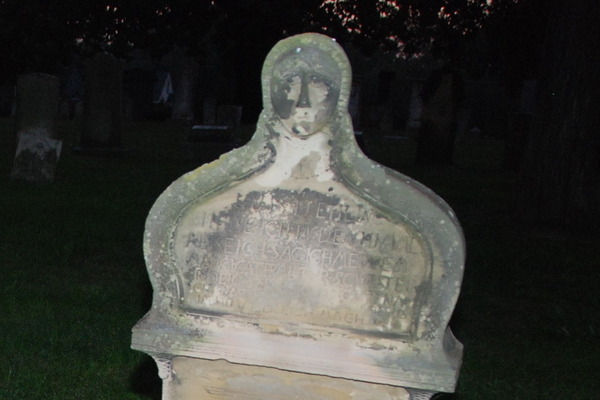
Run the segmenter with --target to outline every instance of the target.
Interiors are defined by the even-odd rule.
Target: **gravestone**
[[[172,114],[172,119],[192,121],[194,118],[194,105],[197,85],[199,64],[193,58],[184,55],[180,63],[176,80],[174,86],[174,92]]]
[[[416,163],[424,165],[452,165],[453,157],[458,125],[457,116],[459,105],[462,95],[462,81],[458,73],[447,67],[433,72],[424,86],[422,92],[423,106],[417,139]]]
[[[203,125],[217,125],[216,119],[217,113],[217,102],[216,98],[212,97],[204,98],[203,105]]]
[[[421,116],[423,108],[423,105],[420,93],[421,93],[421,85],[419,82],[415,82],[411,85],[410,94],[409,109],[409,113],[406,125],[406,130],[410,132],[418,131],[421,121]]]
[[[217,125],[223,125],[234,131],[240,127],[241,123],[242,110],[242,106],[234,105],[219,105],[217,109],[216,117],[216,121]]]
[[[181,147],[183,156],[186,160],[190,160],[202,163],[206,163],[215,160],[222,154],[234,148],[234,140],[233,131],[227,125],[195,125],[190,129],[187,139],[181,142]]]
[[[216,108],[216,99],[213,98],[204,100],[204,124],[193,125],[186,140],[182,141],[181,146],[184,158],[204,163],[215,160],[220,155],[236,147],[237,143],[238,131],[241,121],[241,117],[242,107],[233,105],[221,105]],[[213,120],[212,124],[206,123]],[[211,111],[207,113],[207,108]]]
[[[50,182],[54,180],[55,173],[62,147],[62,141],[57,140],[34,134],[20,133],[13,168],[11,172],[11,179],[20,180],[31,182]]]
[[[460,290],[464,261],[464,242],[459,224],[450,208],[428,188],[363,156],[355,141],[348,106],[351,83],[350,65],[341,47],[334,40],[319,34],[303,34],[280,41],[268,55],[262,71],[263,109],[251,142],[175,180],[156,201],[146,221],[144,252],[154,293],[151,311],[133,327],[132,347],[151,355],[158,364],[165,400],[218,399],[429,399],[434,393],[454,391],[462,356],[462,347],[447,326]]]
[[[83,120],[80,147],[74,148],[76,152],[90,153],[99,152],[103,153],[110,152],[118,153],[124,151],[122,144],[123,82],[123,72],[124,62],[107,53],[99,53],[85,63],[85,87]]]
[[[153,93],[156,76],[155,71],[148,69],[136,68],[134,69],[129,69],[124,72],[124,82],[123,89],[126,105],[126,118],[135,121],[141,121],[149,119],[153,113]]]
[[[58,78],[52,75],[40,73],[31,73],[18,76],[17,87],[16,126],[17,134],[24,133],[39,135],[46,138],[57,139],[56,126],[56,122],[58,114],[60,95],[60,83]]]
[[[60,111],[60,116],[66,118],[71,119],[80,118],[83,112],[83,104],[85,87],[85,83],[83,67],[76,59],[71,64],[64,69],[61,77],[62,85]]]
[[[60,155],[62,142],[57,140],[56,123],[59,106],[59,79],[52,75],[37,73],[19,75],[17,82],[16,123],[17,145],[16,155],[11,173],[11,179],[23,180],[33,182],[51,182],[54,178],[55,171]]]
[[[524,152],[527,147],[529,134],[531,127],[532,117],[535,105],[535,101],[537,80],[523,80],[522,85],[518,111],[511,114],[509,122],[509,129],[507,130],[504,142],[504,152],[503,156],[502,167],[507,170],[518,171],[520,168]]]

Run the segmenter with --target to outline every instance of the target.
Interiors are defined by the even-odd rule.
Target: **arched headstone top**
[[[341,121],[347,117],[352,78],[350,64],[341,46],[333,39],[323,35],[311,33],[291,37],[278,42],[266,57],[262,72],[263,107],[267,118],[273,125],[280,121],[290,131],[300,137],[307,136],[321,129],[328,131],[338,131]],[[312,119],[303,126],[302,121],[293,122],[294,114],[298,114],[295,118],[300,121],[303,109],[310,109]],[[353,133],[346,124],[345,133],[349,135]]]

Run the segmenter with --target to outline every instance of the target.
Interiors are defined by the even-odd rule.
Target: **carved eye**
[[[309,78],[309,83],[314,84],[320,85],[324,85],[328,87],[332,86],[331,85],[330,81],[328,79],[318,75],[311,75]]]
[[[299,75],[295,74],[290,74],[285,76],[284,75],[283,80],[286,82],[291,84],[297,82],[299,78]]]

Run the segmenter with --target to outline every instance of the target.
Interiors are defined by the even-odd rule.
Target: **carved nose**
[[[299,108],[307,108],[311,107],[308,88],[307,80],[304,76],[302,79],[301,88],[300,94],[296,105]]]

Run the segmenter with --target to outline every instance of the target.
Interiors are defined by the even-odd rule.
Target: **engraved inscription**
[[[333,195],[308,190],[300,191],[279,189],[267,192],[255,191],[237,194],[237,198],[219,198],[189,209],[182,218],[175,234],[172,252],[181,274],[184,288],[182,307],[191,312],[217,312],[266,319],[293,321],[409,335],[416,327],[420,306],[419,299],[428,286],[431,258],[424,242],[408,224],[393,223],[375,212],[369,204],[356,201],[350,193],[339,190]]]

